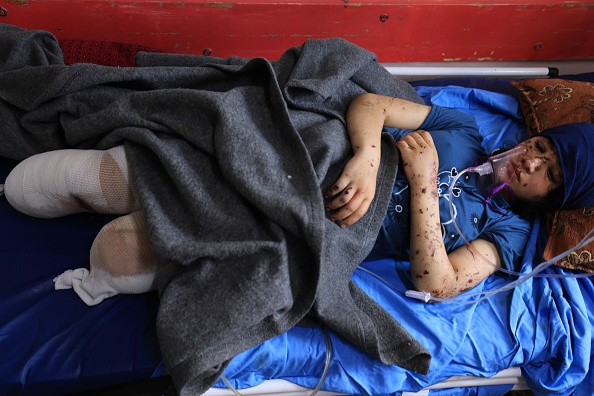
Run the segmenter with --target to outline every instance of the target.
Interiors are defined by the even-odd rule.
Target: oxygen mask
[[[510,290],[535,276],[555,278],[579,278],[593,276],[594,273],[552,273],[540,274],[543,270],[575,251],[581,249],[594,241],[594,229],[590,230],[586,236],[574,247],[554,257],[535,266],[530,272],[522,273],[509,270],[492,262],[489,258],[484,257],[464,235],[461,231],[456,221],[456,213],[453,199],[456,195],[453,190],[457,183],[458,179],[468,172],[478,173],[479,177],[477,183],[482,193],[481,183],[485,188],[485,203],[493,209],[489,202],[490,198],[504,187],[509,187],[509,183],[517,172],[528,151],[524,145],[519,145],[510,150],[490,157],[483,164],[465,169],[458,173],[450,184],[449,195],[449,209],[452,223],[461,238],[469,249],[487,265],[490,265],[498,271],[519,277],[517,279],[502,287],[495,290],[472,293],[464,293],[463,296],[482,296],[475,300],[463,301],[455,301],[459,296],[444,299],[436,298],[424,291],[410,290],[405,291],[406,296],[427,302],[434,301],[446,301],[463,304],[474,303],[502,291]],[[540,165],[546,158],[531,158],[535,166]],[[513,192],[510,190],[513,200]]]
[[[517,168],[521,162],[522,158],[526,155],[527,151],[526,147],[522,145],[518,145],[512,149],[496,155],[489,157],[486,162],[469,170],[475,172],[481,176],[488,175],[488,179],[485,184],[488,186],[488,191],[491,192],[496,189],[507,184],[513,177]]]

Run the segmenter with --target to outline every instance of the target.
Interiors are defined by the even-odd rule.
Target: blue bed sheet
[[[465,304],[429,304],[404,297],[403,292],[411,287],[406,262],[388,259],[365,262],[353,275],[354,280],[418,338],[433,355],[430,373],[424,377],[395,366],[383,365],[329,333],[332,349],[330,368],[322,389],[353,394],[396,395],[405,390],[415,391],[454,375],[491,376],[508,367],[520,366],[530,386],[540,395],[592,395],[594,387],[591,371],[594,313],[594,288],[590,279],[533,278],[515,289],[497,294],[479,302],[477,296],[464,297]],[[71,291],[53,291],[52,279],[65,270],[88,265],[88,252],[94,237],[109,217],[84,214],[52,220],[33,219],[16,212],[0,198],[0,352],[0,395],[58,395],[166,374],[159,351],[154,324],[158,301],[156,293],[133,296],[115,296],[94,307],[88,307]],[[309,388],[316,387],[324,369],[326,347],[322,329],[297,327],[235,357],[225,371],[226,377],[238,388],[250,387],[272,378],[282,378]],[[426,102],[459,109],[476,117],[488,150],[511,145],[525,134],[516,99],[512,95],[450,85],[446,87],[418,85],[417,89]],[[523,271],[529,271],[538,255],[541,234],[537,225],[532,234],[532,241],[526,253]],[[510,282],[509,278],[493,275],[471,291],[496,289]],[[465,390],[466,395],[503,395],[510,387],[500,386]],[[4,179],[15,162],[2,159],[0,163],[0,180]],[[441,396],[460,395],[461,391],[439,390],[430,393]],[[560,273],[561,269],[551,267],[546,271]],[[226,387],[220,380],[215,386]]]
[[[592,288],[591,280],[535,278],[510,291],[501,292],[479,302],[474,302],[478,297],[469,297],[453,303],[428,304],[404,297],[404,291],[410,288],[406,263],[386,259],[363,263],[353,276],[357,283],[384,307],[433,353],[433,359],[428,376],[418,375],[395,366],[383,365],[331,335],[332,345],[332,358],[324,389],[352,394],[397,395],[402,391],[416,391],[455,375],[469,375],[489,377],[508,367],[520,366],[532,389],[541,395],[592,395],[590,374],[592,350],[592,316],[587,304],[591,304]],[[266,378],[283,378],[309,388],[315,387],[322,374],[325,352],[324,338],[321,329],[294,328],[286,334],[242,354],[233,359],[225,373],[232,383],[239,388],[256,385]],[[498,289],[510,282],[509,278],[494,275],[471,291]],[[510,388],[502,387],[481,390],[485,394],[504,394]],[[440,395],[460,395],[460,389],[434,391]],[[530,268],[534,250],[527,251],[526,270]],[[531,236],[533,243],[538,237],[538,226]],[[217,386],[225,387],[221,381]]]
[[[395,366],[384,366],[332,336],[333,358],[324,389],[355,394],[396,395],[401,391],[416,391],[455,375],[469,375],[489,377],[508,367],[520,366],[531,388],[540,395],[591,395],[594,391],[590,369],[592,357],[592,278],[579,279],[534,278],[510,291],[502,292],[476,303],[459,303],[427,304],[404,297],[404,291],[413,287],[408,278],[407,263],[387,259],[374,262],[365,262],[353,276],[356,282],[411,332],[434,355],[429,375],[419,376]],[[445,87],[418,85],[416,89],[426,102],[460,110],[474,116],[484,137],[483,143],[488,152],[500,147],[510,148],[526,136],[525,129],[516,98],[508,93],[503,94],[480,89],[449,85]],[[319,373],[315,376],[285,376],[296,371],[284,371],[284,360],[273,369],[267,362],[268,377],[260,377],[262,370],[258,362],[271,361],[268,352],[258,347],[235,358],[225,373],[237,387],[254,386],[265,378],[283,378],[309,388],[315,387],[322,372],[325,349],[321,330],[297,329],[269,343],[275,350],[292,351],[291,363],[299,366],[299,373]],[[541,233],[538,223],[534,229],[525,255],[523,272],[530,272],[533,264],[542,261],[536,251]],[[512,282],[508,277],[493,276],[471,291],[495,290]],[[505,394],[510,387],[485,387],[479,391],[467,390],[468,394]],[[298,357],[294,356],[310,336],[314,347]],[[432,391],[436,395],[460,395],[460,389]],[[546,273],[565,273],[561,268],[550,267]],[[381,277],[382,282],[365,270]],[[216,386],[225,386],[221,381]]]
[[[73,293],[55,292],[52,279],[65,270],[88,265],[89,250],[94,237],[107,220],[105,216],[84,214],[51,220],[44,220],[28,217],[12,209],[5,199],[0,198],[0,396],[31,395],[61,395],[149,377],[153,374],[161,359],[154,325],[158,301],[156,293],[134,296],[119,296],[96,307],[89,308]],[[0,159],[0,181],[4,179],[15,162]]]

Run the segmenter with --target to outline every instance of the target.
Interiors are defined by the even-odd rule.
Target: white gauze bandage
[[[81,212],[92,212],[110,214],[126,214],[138,209],[136,200],[129,183],[129,173],[123,146],[118,146],[107,151],[70,149],[47,152],[32,156],[19,163],[11,172],[7,178],[4,187],[4,192],[9,203],[16,209],[28,215],[40,218],[53,218]]]
[[[83,268],[67,271],[53,280],[56,290],[68,289],[72,288],[76,293],[86,304],[91,306],[117,294],[139,294],[155,289],[154,280],[158,261],[151,250],[144,220],[140,210],[128,215],[116,218],[102,228],[93,243],[90,253],[90,270]]]

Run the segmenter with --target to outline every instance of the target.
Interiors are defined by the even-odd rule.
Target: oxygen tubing
[[[456,216],[454,211],[452,190],[461,176],[468,172],[474,172],[484,176],[484,166],[477,166],[468,168],[459,173],[454,179],[450,185],[449,202],[449,209],[451,218],[455,228],[458,233],[467,246],[487,264],[492,266],[500,271],[519,278],[502,287],[494,290],[470,293],[468,292],[448,298],[437,298],[424,291],[408,290],[404,292],[375,273],[360,266],[357,268],[373,276],[392,289],[409,297],[421,300],[425,302],[445,302],[457,304],[472,304],[485,299],[500,292],[511,290],[516,287],[534,277],[567,278],[580,278],[594,276],[594,273],[554,274],[542,274],[541,272],[559,260],[565,257],[574,251],[594,241],[594,228],[589,231],[582,240],[573,247],[565,251],[550,259],[539,264],[531,271],[527,273],[523,273],[512,271],[497,265],[486,258],[479,252],[463,234],[456,222]],[[475,297],[473,296],[482,296],[477,299],[469,301],[455,301],[461,298]]]
[[[509,271],[515,274],[521,274],[517,279],[495,290],[475,292],[468,292],[455,296],[447,298],[439,298],[431,296],[428,292],[412,290],[408,290],[404,291],[370,270],[360,266],[356,268],[367,273],[380,281],[393,290],[406,296],[426,302],[445,302],[453,304],[473,304],[486,299],[498,293],[511,290],[532,278],[537,276],[557,278],[568,277],[574,278],[579,277],[586,277],[594,275],[593,273],[585,274],[537,274],[549,266],[554,262],[564,257],[572,251],[594,241],[594,229],[591,229],[587,234],[575,247],[564,252],[537,266],[529,273],[516,273]],[[480,296],[479,298],[463,301],[457,301],[463,298],[471,298],[476,296]]]
[[[325,363],[322,375],[316,387],[312,391],[309,396],[315,396],[321,389],[325,381],[328,374],[331,360],[332,352],[332,345],[331,340],[326,327],[322,325],[321,328],[324,338],[326,350],[325,357]],[[243,396],[229,381],[223,373],[220,377],[227,387],[237,396]]]
[[[455,177],[450,186],[449,201],[449,209],[452,222],[457,232],[469,248],[483,260],[488,264],[500,271],[508,274],[520,277],[528,276],[551,277],[585,277],[594,276],[594,273],[572,274],[540,274],[541,271],[569,254],[594,240],[594,229],[591,229],[581,241],[575,246],[567,250],[559,255],[548,260],[540,264],[529,273],[523,273],[512,271],[502,267],[498,266],[485,257],[479,252],[474,247],[465,237],[457,224],[453,208],[453,197],[452,190],[460,176],[468,172],[473,172],[480,173],[477,169],[479,167],[471,167],[462,171]]]

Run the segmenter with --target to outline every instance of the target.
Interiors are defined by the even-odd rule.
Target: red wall
[[[376,53],[381,62],[540,60],[557,60],[594,59],[594,0],[502,1],[492,5],[468,0],[370,0],[363,2],[347,0],[322,0],[294,2],[263,0],[230,1],[226,3],[197,0],[184,1],[108,0],[0,0],[0,21],[28,28],[49,30],[60,39],[106,40],[151,46],[167,52],[200,54],[207,53],[221,57],[234,55],[248,57],[262,56],[274,60],[288,47],[301,44],[307,38],[342,37]]]

